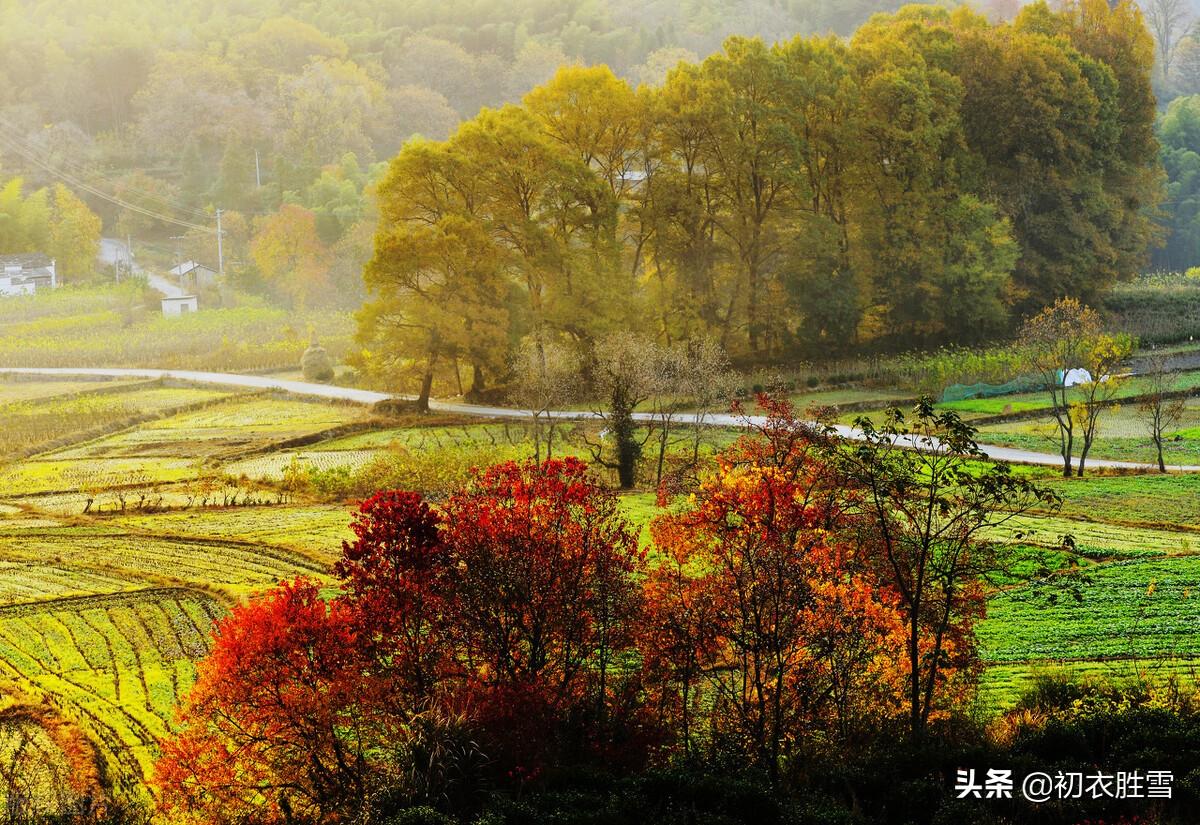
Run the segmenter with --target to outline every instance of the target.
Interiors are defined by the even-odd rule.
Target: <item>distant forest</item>
[[[872,14],[897,10],[901,0],[581,0],[417,0],[401,3],[384,0],[182,0],[170,4],[85,0],[0,0],[0,186],[19,176],[27,193],[65,181],[103,220],[106,234],[131,235],[138,244],[157,245],[164,255],[216,262],[212,235],[171,225],[88,194],[86,184],[155,214],[212,227],[215,208],[226,210],[226,258],[238,286],[297,302],[321,298],[289,287],[301,251],[311,267],[305,278],[348,307],[363,299],[361,271],[371,256],[378,218],[372,192],[389,160],[415,135],[441,140],[483,108],[519,101],[564,64],[605,65],[630,85],[660,85],[679,62],[698,63],[732,34],[761,37],[767,44],[806,34],[852,35]],[[1159,108],[1165,195],[1156,219],[1165,229],[1139,266],[1182,271],[1200,265],[1200,74],[1197,16],[1191,0],[1143,0],[1137,4],[1155,41],[1153,82]],[[1023,0],[978,0],[969,4],[992,21],[1012,20]]]
[[[159,207],[174,204],[189,210],[214,205],[245,212],[272,211],[284,200],[301,201],[323,166],[340,163],[350,151],[361,166],[391,158],[411,134],[440,139],[481,108],[515,101],[565,63],[606,64],[631,82],[661,82],[672,65],[714,53],[729,34],[760,36],[769,43],[805,33],[849,34],[874,12],[895,10],[898,0],[515,0],[499,3],[482,0],[319,0],[270,2],[190,0],[169,3],[0,0],[0,160],[5,170],[38,185],[53,182],[30,154],[56,168],[102,173],[129,200]],[[1012,14],[1017,4],[1000,2],[992,11],[998,16]]]

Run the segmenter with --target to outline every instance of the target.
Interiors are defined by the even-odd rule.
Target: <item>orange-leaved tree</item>
[[[898,598],[905,629],[906,705],[911,739],[922,740],[931,721],[952,711],[955,701],[973,688],[979,665],[973,628],[985,610],[984,582],[1014,561],[995,538],[995,530],[1032,508],[1055,509],[1060,502],[1056,494],[1013,472],[1008,464],[986,462],[987,455],[974,440],[975,430],[953,411],[937,411],[929,399],[921,399],[908,420],[899,409],[888,410],[881,426],[862,416],[855,423],[861,432],[860,440],[830,454],[847,489],[848,508],[856,514],[862,546],[870,547],[876,573]]]
[[[173,822],[240,822],[252,811],[262,821],[329,821],[349,814],[367,790],[367,755],[371,729],[352,621],[343,603],[323,601],[315,583],[296,579],[233,611],[215,627],[213,651],[199,666],[197,681],[181,713],[181,730],[164,743],[154,774],[161,804]]]
[[[745,755],[777,779],[785,761],[802,754],[810,736],[825,732],[848,737],[869,717],[885,716],[898,708],[897,684],[885,654],[903,641],[895,596],[872,577],[870,561],[859,546],[847,540],[844,493],[827,458],[828,435],[799,422],[787,404],[763,400],[769,416],[756,437],[746,437],[720,456],[715,472],[702,483],[691,508],[656,519],[652,533],[663,560],[650,574],[646,586],[648,618],[642,644],[648,679],[658,687],[656,698],[687,754],[705,740]]]

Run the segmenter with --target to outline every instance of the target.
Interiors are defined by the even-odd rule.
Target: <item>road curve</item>
[[[0,368],[0,374],[69,377],[132,378],[175,381],[226,387],[275,391],[322,399],[369,405],[391,400],[413,400],[409,396],[263,376],[199,371],[125,368]],[[529,411],[514,408],[431,401],[431,410],[487,418],[523,419],[532,416]],[[991,459],[1005,462],[1053,466],[1061,465],[1061,458],[1056,454],[981,444],[980,448]],[[762,425],[765,417],[727,414],[712,414],[704,417],[703,422],[707,426],[736,427]],[[1145,463],[1089,458],[1088,467],[1114,469],[1155,470],[1157,466]],[[555,411],[550,415],[561,420],[582,420],[599,418],[596,413],[588,411]],[[856,440],[863,436],[857,429],[837,424],[835,431],[843,437]],[[1168,465],[1168,470],[1174,472],[1200,472],[1200,465]],[[635,420],[646,421],[654,419],[649,413],[635,413]],[[683,415],[675,420],[690,423],[693,419]]]

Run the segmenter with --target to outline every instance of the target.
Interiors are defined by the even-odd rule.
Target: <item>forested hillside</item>
[[[371,253],[374,216],[369,187],[402,144],[414,133],[440,140],[482,107],[514,102],[566,63],[605,64],[632,83],[661,83],[672,65],[717,51],[728,34],[756,35],[769,42],[819,30],[848,35],[873,12],[898,7],[898,0],[712,0],[632,2],[517,0],[511,2],[343,0],[214,3],[198,0],[163,3],[0,0],[0,187],[20,176],[26,193],[64,182],[103,218],[106,234],[131,237],[137,249],[155,254],[165,267],[190,257],[216,267],[215,210],[224,209],[225,257],[233,286],[292,302],[318,298],[351,308],[363,299],[361,270]],[[26,250],[8,243],[0,253]],[[122,209],[106,196],[136,207]],[[1001,2],[995,13],[1013,13]]]

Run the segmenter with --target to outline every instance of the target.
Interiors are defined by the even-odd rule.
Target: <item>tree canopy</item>
[[[368,318],[425,318],[424,343],[407,357],[427,360],[434,341],[442,354],[461,355],[459,340],[473,342],[472,364],[493,372],[520,338],[566,343],[585,355],[611,331],[645,333],[665,343],[709,335],[739,360],[769,360],[857,347],[897,348],[983,341],[1011,331],[1021,320],[1064,295],[1087,301],[1140,271],[1156,231],[1150,216],[1161,194],[1151,84],[1152,42],[1133,6],[1081,0],[1054,12],[1042,2],[1025,7],[1010,23],[994,23],[966,9],[914,6],[873,18],[849,40],[804,36],[769,46],[761,40],[734,36],[702,63],[680,62],[659,86],[634,88],[607,67],[566,67],[515,105],[481,111],[443,142],[413,142],[400,151],[379,189],[382,216],[369,285],[376,293]],[[454,262],[436,251],[450,228],[471,243],[470,265],[486,268],[489,287],[474,294],[450,285],[455,301],[427,286],[448,281]],[[367,350],[387,348],[374,326],[363,327]],[[494,310],[485,329],[477,326],[480,299]]]

